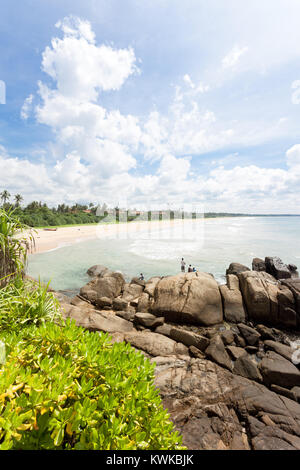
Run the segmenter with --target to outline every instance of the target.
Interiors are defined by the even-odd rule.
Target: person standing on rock
[[[189,273],[193,272],[192,266],[190,264],[188,270]]]
[[[185,271],[186,261],[185,263],[184,258],[182,258],[181,263],[181,272],[185,272]]]
[[[139,281],[140,279],[140,281],[144,281],[144,277],[143,273],[140,273]]]

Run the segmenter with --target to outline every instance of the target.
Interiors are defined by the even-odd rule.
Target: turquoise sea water
[[[251,267],[252,257],[279,256],[287,263],[292,263],[300,266],[300,217],[254,217],[224,218],[199,220],[192,228],[185,228],[184,232],[178,228],[171,232],[162,225],[160,230],[148,232],[132,233],[130,239],[98,239],[85,241],[44,253],[29,255],[28,274],[43,281],[51,280],[52,288],[59,290],[77,290],[89,280],[86,271],[91,265],[102,264],[113,270],[122,271],[127,279],[139,275],[142,271],[146,279],[156,275],[172,275],[180,272],[180,261],[183,256],[187,263],[195,266],[197,270],[212,273],[220,283],[225,282],[225,270],[231,262],[238,262]]]

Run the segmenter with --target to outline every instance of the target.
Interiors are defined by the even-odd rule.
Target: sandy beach
[[[184,227],[187,224],[195,223],[196,220],[186,219],[182,220],[145,221],[115,224],[102,224],[82,226],[75,225],[74,227],[58,227],[56,231],[51,231],[44,229],[33,229],[32,234],[35,240],[35,246],[31,254],[37,254],[57,249],[61,247],[70,245],[91,239],[102,238],[118,238],[123,239],[128,235],[135,233],[145,233],[149,234],[154,231],[172,229],[175,225]],[[30,232],[25,232],[22,236],[28,237]],[[198,222],[204,219],[199,219]]]

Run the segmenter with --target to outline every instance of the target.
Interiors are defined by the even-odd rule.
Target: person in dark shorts
[[[186,261],[185,263],[184,258],[182,258],[181,263],[181,272],[185,272],[185,271]]]

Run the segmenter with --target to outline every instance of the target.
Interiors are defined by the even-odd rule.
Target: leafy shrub
[[[25,239],[20,237],[20,235],[24,230],[29,228],[21,222],[17,216],[15,215],[13,210],[6,210],[0,207],[0,287],[6,284],[10,280],[9,278],[16,273],[20,273],[23,269],[26,261],[27,252],[30,244],[34,242],[32,235],[29,235],[25,243]]]
[[[15,279],[4,288],[0,289],[0,330],[19,331],[26,326],[33,325],[38,325],[44,321],[53,321],[59,317],[59,304],[56,298],[48,290],[48,286],[43,286],[40,282],[30,281],[24,281],[20,277]]]
[[[15,334],[6,335],[7,361],[0,371],[0,449],[96,449],[100,450],[167,449],[181,449],[180,444],[181,439],[175,431],[166,411],[163,409],[159,395],[153,384],[154,367],[143,355],[124,343],[111,344],[107,334],[90,333],[68,321],[63,327],[52,323],[46,323],[37,328],[27,328],[21,339]]]

